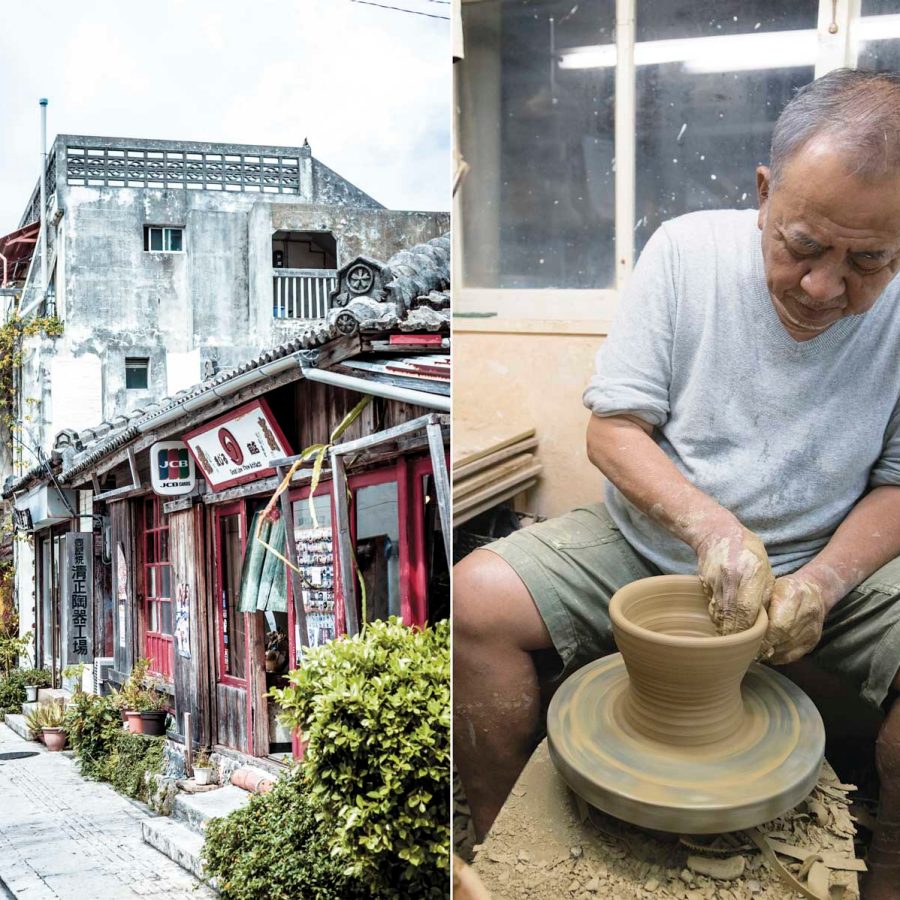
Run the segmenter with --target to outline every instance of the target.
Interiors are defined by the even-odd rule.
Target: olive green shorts
[[[558,659],[545,674],[550,681],[561,680],[588,662],[616,651],[607,607],[614,592],[634,580],[664,573],[634,550],[611,519],[602,503],[577,508],[569,513],[519,531],[484,547],[504,559],[524,582],[550,634]],[[832,608],[827,618],[820,643],[810,655],[817,665],[851,685],[869,705],[880,706],[886,697],[900,665],[900,557],[885,565]]]

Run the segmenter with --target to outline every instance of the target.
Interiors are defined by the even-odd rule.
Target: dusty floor
[[[790,900],[798,895],[785,886],[751,843],[739,834],[719,840],[719,853],[685,846],[677,836],[649,832],[626,824],[577,803],[551,763],[545,741],[534,754],[484,844],[476,848],[474,868],[495,900],[513,900],[524,897],[536,900],[592,900],[603,897],[631,900],[654,898],[677,898],[681,900]],[[773,839],[797,848],[813,848],[834,866],[844,860],[853,860],[853,823],[849,816],[845,793],[827,763],[813,796],[787,815],[761,827]],[[831,900],[858,898],[857,873],[830,867],[827,873]],[[464,803],[458,800],[454,834],[459,848],[464,851],[469,828]],[[702,873],[711,858],[713,867],[723,865],[741,873],[731,879],[712,878]],[[782,855],[779,859],[797,874],[802,862]]]

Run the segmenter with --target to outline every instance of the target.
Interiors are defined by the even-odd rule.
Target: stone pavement
[[[39,744],[22,740],[5,725],[0,723],[0,754],[38,750],[38,756],[15,760],[0,759],[0,881],[5,883],[18,900],[116,900],[139,897],[159,897],[207,900],[217,895],[164,855],[142,841],[141,822],[150,817],[147,812],[106,785],[81,778],[74,761],[61,753],[49,753]]]

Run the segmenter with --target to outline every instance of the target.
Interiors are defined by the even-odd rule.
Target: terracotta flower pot
[[[141,713],[136,711],[126,711],[125,713],[127,720],[129,732],[133,734],[140,734],[144,733],[144,725]]]
[[[44,727],[42,731],[45,745],[50,752],[57,752],[63,750],[66,744],[67,735],[64,729],[57,727]]]
[[[166,710],[149,712],[145,710],[139,713],[142,725],[142,733],[154,736],[163,736],[166,732],[166,721],[168,714]]]
[[[736,732],[744,719],[741,683],[758,650],[768,625],[766,610],[761,609],[755,624],[745,631],[725,636],[718,636],[708,614],[708,601],[698,578],[689,576],[659,576],[636,581],[617,591],[609,605],[616,643],[624,659],[630,682],[621,710],[628,724],[645,736],[671,745],[694,746],[718,743]]]

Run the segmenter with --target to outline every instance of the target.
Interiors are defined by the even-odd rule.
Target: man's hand
[[[786,664],[799,659],[811,651],[820,640],[826,613],[826,603],[820,585],[796,572],[795,574],[777,578],[768,609],[769,625],[761,649],[761,656],[775,664]]]
[[[732,526],[711,531],[697,546],[699,576],[710,599],[709,612],[718,633],[724,635],[744,631],[755,623],[761,606],[768,605],[775,581],[764,545],[756,535],[736,522]]]

